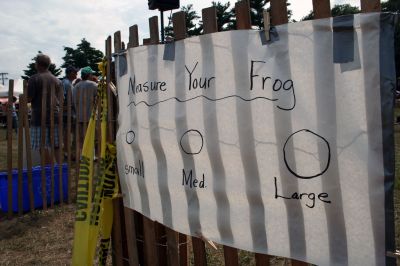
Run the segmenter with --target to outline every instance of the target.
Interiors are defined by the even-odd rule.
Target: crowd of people
[[[44,160],[46,164],[56,161],[58,152],[60,145],[67,146],[66,138],[63,139],[62,144],[59,138],[58,124],[63,122],[65,130],[67,119],[67,111],[63,112],[63,121],[58,121],[58,116],[61,108],[59,98],[60,93],[63,93],[64,110],[66,110],[68,101],[67,99],[68,95],[72,95],[72,116],[75,121],[80,124],[82,129],[85,129],[81,124],[89,122],[93,101],[97,93],[97,79],[95,76],[95,71],[89,66],[79,69],[73,66],[68,66],[65,71],[65,77],[61,81],[57,78],[48,70],[51,63],[50,57],[44,54],[37,54],[35,61],[35,67],[38,74],[31,76],[28,82],[28,100],[31,104],[31,117],[30,130],[32,151],[40,154],[42,147],[44,154]],[[54,136],[54,147],[55,151],[53,157],[51,155],[51,145],[50,138],[51,116],[53,116],[54,126],[52,129]],[[44,134],[45,143],[41,145],[42,134]],[[42,118],[42,110],[46,112],[45,119]],[[84,134],[83,130],[80,134],[82,141]],[[72,133],[64,131],[63,136]],[[77,78],[79,70],[81,78]],[[42,105],[43,97],[46,102]],[[45,132],[42,132],[42,128],[44,128]],[[53,107],[50,106],[53,102]],[[46,96],[43,96],[44,92]]]

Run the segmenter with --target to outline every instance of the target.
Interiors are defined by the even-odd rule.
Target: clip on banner
[[[164,46],[164,51],[163,60],[172,61],[176,60],[175,59],[175,42],[173,41],[169,42],[166,42]]]
[[[346,63],[354,61],[354,15],[347,15],[345,16],[333,17],[332,23],[333,39],[333,59],[334,63]]]
[[[266,41],[270,41],[270,33],[269,35],[270,27],[270,15],[268,11],[267,10],[263,10],[264,29],[264,32]]]
[[[279,41],[279,36],[277,31],[275,27],[271,26],[270,19],[270,15],[268,11],[264,9],[263,14],[264,26],[264,30],[259,32],[262,45],[265,45],[270,44],[274,42]]]

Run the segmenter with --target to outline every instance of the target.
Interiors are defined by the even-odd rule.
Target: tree
[[[91,47],[91,44],[84,37],[78,45],[76,49],[69,47],[64,47],[64,51],[67,52],[63,58],[64,62],[61,67],[65,68],[69,66],[73,66],[77,68],[82,68],[86,66],[90,66],[96,72],[96,76],[100,74],[97,64],[102,61],[103,57],[103,53],[101,51]]]
[[[230,2],[223,4],[220,2],[214,2],[213,0],[212,5],[216,7],[217,19],[217,25],[218,31],[224,31],[231,30],[235,28],[234,17],[234,12],[232,7],[228,12],[228,10],[230,6]]]
[[[348,15],[353,14],[360,13],[360,9],[358,7],[352,6],[349,4],[343,4],[341,5],[335,5],[331,10],[331,16],[334,17],[344,15]],[[312,11],[310,11],[310,13],[301,19],[302,21],[315,19],[314,18],[314,12]]]
[[[23,70],[25,75],[21,76],[22,79],[27,80],[33,75],[37,73],[35,66],[36,56],[33,59],[32,57],[32,62],[28,64],[27,69],[25,70]],[[57,66],[53,63],[51,63],[49,67],[49,70],[54,76],[58,77],[61,73],[61,69],[56,67]],[[38,54],[42,54],[42,52],[38,50]]]
[[[255,26],[259,29],[260,29],[264,28],[263,21],[263,14],[264,6],[270,1],[266,0],[250,0],[250,9],[251,21],[251,25]]]
[[[271,0],[250,0],[250,7],[251,21],[251,25],[257,27],[257,29],[263,29],[264,27],[263,12],[265,5]],[[290,3],[286,3],[287,9],[287,14],[289,21],[292,15],[292,10],[289,9]],[[267,11],[271,12],[271,10],[270,6],[269,8],[268,6]]]
[[[187,37],[200,35],[202,31],[202,26],[200,25],[196,25],[194,21],[200,18],[195,10],[193,10],[193,5],[191,4],[186,5],[188,6],[182,6],[180,10],[185,12],[186,33],[187,32]],[[164,30],[165,36],[168,37],[173,38],[174,36],[173,31],[173,27],[169,25],[169,26],[165,27]],[[172,21],[172,17],[170,16],[168,21]]]

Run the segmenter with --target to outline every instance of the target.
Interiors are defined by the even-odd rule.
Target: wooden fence
[[[61,205],[65,203],[71,204],[75,199],[79,169],[79,160],[81,156],[82,140],[88,124],[87,122],[79,123],[74,119],[76,113],[81,112],[80,107],[95,103],[93,98],[78,100],[75,112],[73,106],[72,91],[68,90],[65,101],[62,87],[43,87],[41,115],[41,132],[46,132],[46,122],[49,129],[50,148],[45,148],[46,134],[41,134],[39,149],[35,150],[31,149],[30,112],[30,106],[27,100],[27,82],[24,80],[24,92],[19,97],[19,107],[17,111],[18,127],[16,138],[13,132],[12,124],[13,108],[13,100],[14,80],[9,81],[9,97],[7,105],[7,165],[6,169],[0,169],[7,172],[7,203],[2,206],[3,210],[7,209],[7,217],[12,218],[17,212],[19,216],[27,211],[26,204],[30,204],[28,210],[53,208],[57,202]],[[101,143],[100,138],[101,131],[97,130],[96,139],[99,153]],[[46,151],[53,158],[50,162],[46,162]],[[91,117],[83,107],[82,113],[83,117]],[[13,169],[13,162],[17,158],[17,169]],[[58,132],[58,149],[56,145],[56,128]],[[96,123],[99,129],[100,117],[98,117]],[[80,99],[78,90],[76,98]]]
[[[195,265],[207,265],[206,251],[205,247],[207,240],[183,235],[145,217],[131,209],[123,207],[122,198],[117,198],[114,202],[114,223],[112,235],[112,243],[113,265],[189,265],[189,247],[192,247]],[[80,148],[83,143],[80,143],[81,125],[76,122],[73,128],[72,109],[72,94],[69,90],[66,100],[66,108],[61,108],[58,117],[60,123],[56,124],[53,116],[50,117],[50,139],[51,145],[50,154],[58,157],[58,161],[67,164],[68,168],[67,197],[63,193],[63,187],[61,167],[57,173],[51,170],[50,185],[54,188],[55,178],[59,179],[59,194],[61,199],[60,204],[72,203],[74,192],[76,188],[79,169]],[[25,82],[24,93],[20,96],[19,113],[19,128],[17,137],[18,151],[17,159],[18,163],[18,216],[23,213],[22,205],[25,197],[29,197],[29,207],[31,211],[35,209],[33,188],[32,173],[32,154],[30,139],[26,86]],[[7,215],[10,219],[13,215],[13,181],[12,170],[13,166],[12,145],[13,141],[12,126],[12,106],[9,104],[7,112],[7,133],[8,210]],[[286,0],[270,0],[271,25],[278,25],[288,23]],[[251,29],[249,2],[244,0],[235,3],[235,9],[237,29]],[[107,140],[111,141],[115,139],[116,129],[116,116],[118,109],[112,92],[109,88],[107,92],[109,104]],[[209,7],[202,10],[203,34],[217,32],[217,19],[215,7]],[[181,11],[173,14],[173,29],[175,40],[181,40],[186,38],[185,12]],[[312,0],[315,19],[326,18],[331,16],[330,0]],[[143,45],[155,45],[160,44],[159,36],[158,17],[149,18],[150,37],[143,40]],[[106,57],[108,62],[107,75],[107,89],[114,74],[112,58],[112,39],[110,35],[105,42]],[[227,246],[223,246],[224,260],[226,265],[239,265],[238,250]],[[43,144],[45,140],[42,133],[41,146],[41,195],[46,195],[47,180],[44,169],[45,165]],[[361,0],[361,12],[373,12],[380,11],[380,0]],[[129,28],[129,41],[126,48],[139,47],[138,26],[134,25]],[[125,49],[125,45],[121,40],[121,34],[119,30],[114,35],[114,53],[118,53]],[[264,254],[254,254],[256,265],[269,265],[272,257]],[[55,189],[52,189],[49,205],[45,196],[42,200],[43,210],[55,205]],[[28,195],[23,195],[23,167],[26,163]],[[54,129],[58,126],[60,148],[57,154],[54,145]],[[46,119],[45,96],[43,96],[42,129],[43,133]],[[13,88],[14,82],[10,79],[9,86],[9,102],[12,103]],[[308,265],[302,261],[291,260],[291,265]],[[63,96],[61,92],[57,97],[63,107]],[[50,113],[55,108],[55,102],[51,101]],[[51,88],[50,94],[56,97],[54,88]],[[66,113],[66,124],[62,124],[64,113]],[[62,146],[64,133],[66,137],[66,145]],[[83,99],[84,107],[90,99]],[[84,130],[88,124],[82,123]],[[95,138],[100,139],[99,132]],[[53,162],[50,167],[54,169]]]
[[[122,199],[117,199],[115,203],[114,225],[112,239],[113,264],[121,265],[189,265],[189,242],[191,244],[195,265],[207,265],[206,251],[205,247],[207,240],[183,235],[152,221],[129,208],[123,207]],[[270,25],[278,25],[288,23],[286,0],[270,0]],[[235,2],[235,10],[237,29],[251,29],[250,9],[248,0]],[[217,19],[215,7],[210,7],[202,10],[203,34],[207,34],[217,32]],[[176,41],[187,38],[184,11],[179,11],[172,15],[174,37]],[[314,19],[329,18],[331,14],[330,0],[312,0],[313,5]],[[149,18],[150,38],[143,39],[143,45],[155,45],[160,44],[159,35],[158,16]],[[224,259],[225,265],[239,265],[238,250],[227,246],[223,246]],[[361,12],[380,12],[380,0],[361,0]],[[129,27],[129,41],[126,48],[139,47],[138,28],[137,24]],[[122,51],[125,45],[121,40],[121,34],[118,30],[114,35],[114,54]],[[272,256],[261,254],[254,254],[256,265],[270,265]],[[106,55],[111,63],[111,35],[106,41]],[[291,265],[308,265],[307,263],[291,259]]]

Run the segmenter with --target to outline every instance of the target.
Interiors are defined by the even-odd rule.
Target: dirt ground
[[[0,223],[0,265],[70,265],[72,255],[72,251],[74,220],[74,205],[65,205],[65,206],[45,211],[38,211],[8,220],[3,217]]]
[[[73,233],[74,223],[74,205],[66,205],[58,206],[54,209],[45,211],[41,210],[8,220],[4,213],[0,213],[0,265],[70,265],[72,256]],[[400,249],[400,184],[399,180],[400,166],[400,160],[396,160],[396,180],[394,200],[395,206],[396,244],[397,249]],[[223,265],[223,252],[221,247],[216,251],[207,247],[207,258],[209,265]],[[255,265],[254,255],[248,252],[240,251],[239,254],[240,265]],[[396,153],[400,157],[400,125],[395,125]],[[272,265],[290,265],[289,259],[273,258]],[[4,158],[1,153],[5,151],[3,135],[0,129],[0,158]]]

